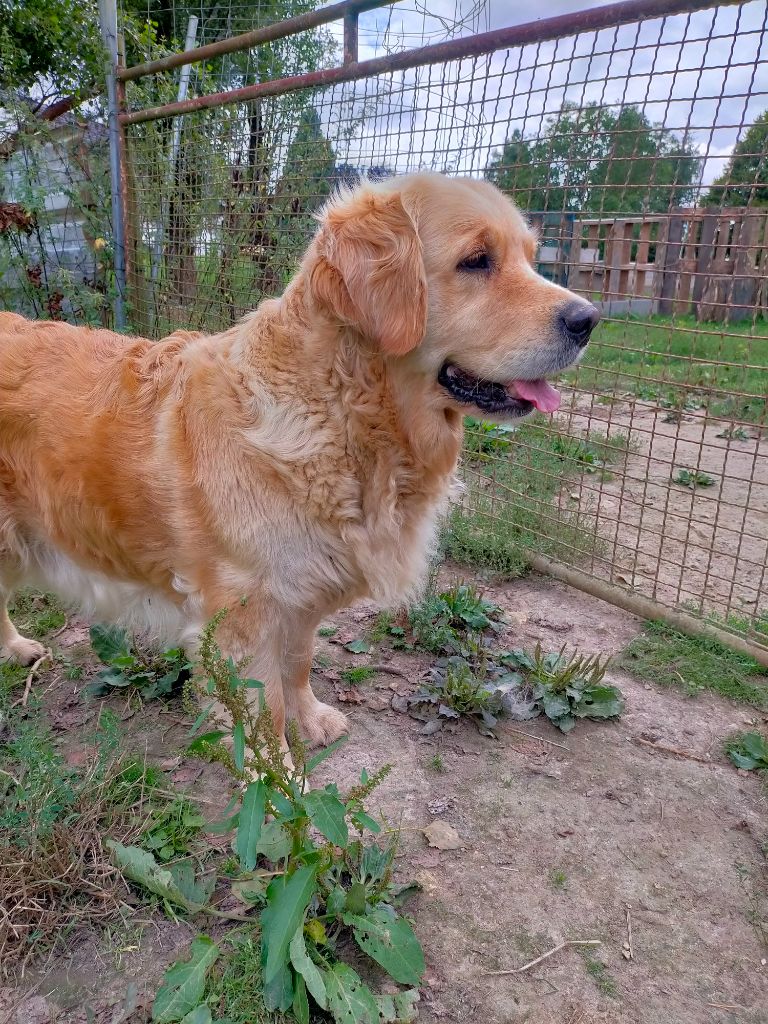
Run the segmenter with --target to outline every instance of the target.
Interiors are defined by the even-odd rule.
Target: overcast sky
[[[371,100],[369,116],[349,142],[347,154],[354,163],[385,163],[401,171],[423,166],[480,173],[490,154],[516,127],[530,138],[539,134],[544,119],[558,110],[564,101],[639,105],[650,120],[690,138],[705,158],[703,184],[708,184],[720,173],[738,137],[768,105],[768,4],[763,0],[573,36],[550,43],[502,51],[478,59],[420,69],[337,90],[321,112],[331,135],[348,126],[353,107],[359,114],[361,97]],[[528,22],[536,5],[512,0],[409,0],[360,17],[360,60],[456,36]],[[610,0],[550,0],[544,7],[548,17],[603,5]]]

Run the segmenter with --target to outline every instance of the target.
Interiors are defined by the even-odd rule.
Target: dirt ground
[[[347,696],[337,677],[339,666],[389,662],[408,677],[379,674],[360,688],[361,703],[342,702],[351,719],[351,740],[323,766],[316,780],[352,784],[362,767],[395,766],[371,804],[403,828],[397,875],[420,880],[424,890],[409,906],[428,959],[419,1019],[428,1024],[471,1021],[475,1024],[764,1024],[768,1021],[768,881],[763,846],[768,840],[767,793],[758,779],[736,771],[722,756],[723,737],[764,720],[752,710],[705,694],[691,699],[635,680],[619,671],[608,673],[627,696],[627,712],[617,724],[583,721],[565,738],[543,720],[502,725],[497,742],[480,736],[471,722],[432,737],[419,735],[421,724],[389,706],[394,693],[416,685],[430,658],[380,648],[370,655],[349,655],[337,641],[362,635],[373,623],[375,610],[363,604],[336,618],[337,636],[318,640],[314,688],[331,703]],[[164,967],[183,953],[196,929],[137,909],[133,928],[76,936],[44,974],[29,971],[23,988],[0,990],[0,1024],[137,1024],[148,1019],[148,1009]],[[639,620],[553,581],[532,577],[500,585],[481,584],[489,598],[503,607],[508,623],[501,646],[578,644],[584,651],[617,654],[640,630]],[[167,767],[168,785],[187,790],[215,817],[226,801],[218,768],[175,759],[190,723],[178,705],[155,702],[123,722],[133,744]],[[76,757],[83,725],[96,716],[99,703],[80,696],[84,682],[43,676],[44,704],[70,757]],[[453,852],[431,849],[420,830],[438,818],[455,827],[463,845]],[[602,946],[564,949],[525,973],[496,975],[491,972],[518,968],[566,940],[600,940]],[[72,651],[88,639],[85,626],[73,621],[56,642]],[[466,571],[445,569],[444,582],[467,578]],[[653,743],[682,750],[688,757],[657,751]],[[438,774],[431,764],[439,752],[445,771]],[[126,705],[108,700],[119,715]]]
[[[768,605],[768,439],[759,427],[743,427],[744,439],[718,437],[729,425],[726,421],[706,419],[703,411],[684,412],[679,422],[670,421],[670,411],[653,402],[638,400],[605,405],[575,398],[571,414],[561,417],[561,425],[570,432],[598,431],[610,435],[628,433],[633,450],[623,467],[612,467],[613,477],[601,481],[599,474],[585,475],[561,496],[561,507],[582,511],[587,529],[595,530],[603,543],[603,557],[595,560],[591,572],[630,586],[671,606],[689,603],[722,617],[734,614],[748,618]],[[680,468],[699,471],[712,477],[712,484],[691,489],[671,480]]]

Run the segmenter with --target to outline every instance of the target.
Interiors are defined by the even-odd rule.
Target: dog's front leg
[[[226,614],[215,633],[215,641],[225,659],[229,657],[240,667],[240,677],[258,680],[264,684],[263,693],[271,713],[273,725],[283,750],[288,750],[285,734],[286,713],[281,670],[284,646],[284,625],[273,602],[256,597],[219,599],[217,608],[208,610],[209,618],[224,607]],[[259,712],[260,690],[250,688],[245,691],[247,700],[253,707],[254,716]],[[230,725],[232,720],[229,712],[219,703],[213,710],[213,716]]]
[[[287,717],[296,720],[303,736],[313,745],[324,745],[332,742],[348,731],[347,717],[343,712],[318,700],[312,690],[310,680],[313,658],[314,639],[319,617],[308,616],[300,618],[296,615],[287,619],[288,625],[282,669],[283,690]]]

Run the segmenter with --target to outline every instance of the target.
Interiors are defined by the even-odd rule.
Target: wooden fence
[[[640,216],[591,218],[570,214],[530,214],[530,219],[541,235],[539,270],[550,278],[598,301],[608,313],[631,312],[639,314],[691,314],[701,321],[735,322],[753,318],[758,312],[768,316],[768,208],[672,208],[669,213]]]

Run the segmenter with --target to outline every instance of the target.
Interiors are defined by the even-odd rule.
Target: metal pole
[[[115,278],[117,293],[114,302],[114,318],[116,330],[121,331],[126,328],[126,280],[125,229],[123,183],[121,172],[121,153],[122,139],[118,105],[116,72],[118,45],[117,34],[117,11],[116,0],[99,0],[99,17],[101,33],[107,53],[105,68],[107,98],[112,219],[114,251]]]
[[[158,279],[162,252],[162,248],[168,217],[168,208],[167,189],[173,187],[174,183],[176,167],[181,141],[182,117],[176,117],[173,122],[171,150],[167,179],[167,185],[162,198],[160,223],[157,229],[152,250],[150,277],[154,285]],[[191,63],[181,67],[176,101],[181,102],[186,99],[191,73]],[[194,47],[199,20],[196,15],[190,15],[185,40],[185,51],[189,51]]]

